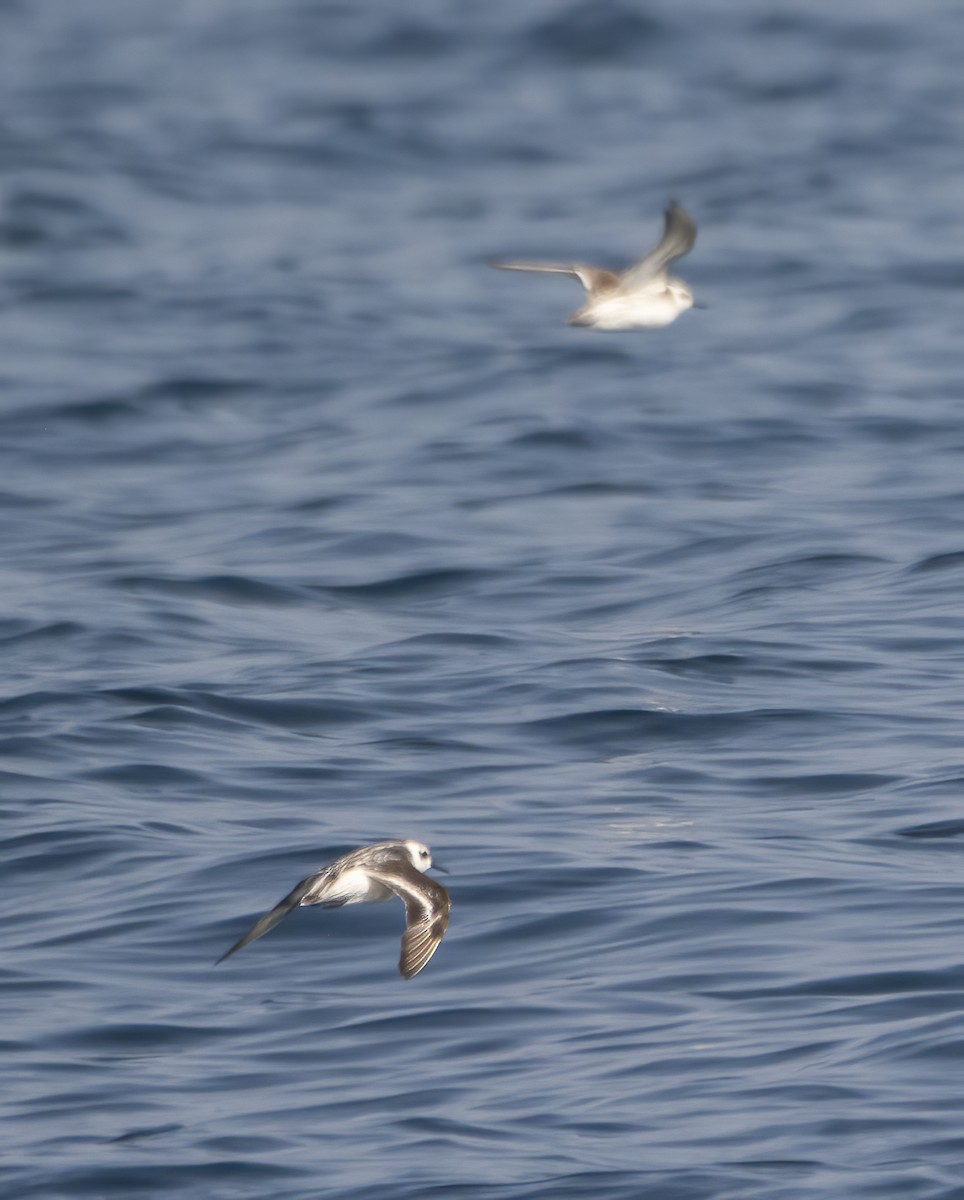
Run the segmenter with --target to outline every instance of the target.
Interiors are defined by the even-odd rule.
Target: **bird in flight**
[[[219,963],[272,929],[295,907],[319,904],[329,909],[349,904],[375,902],[398,896],[406,906],[406,928],[402,938],[399,972],[406,979],[411,979],[423,968],[435,952],[447,927],[451,904],[448,892],[437,882],[423,873],[433,866],[429,848],[415,840],[395,840],[363,846],[326,865],[302,881],[218,959]]]
[[[690,252],[696,240],[696,225],[682,207],[674,201],[665,208],[663,234],[658,244],[639,262],[621,273],[586,265],[560,265],[524,262],[499,262],[491,264],[499,269],[567,274],[576,277],[588,293],[586,303],[568,318],[569,324],[609,331],[664,327],[676,319],[680,313],[694,306],[692,293],[684,282],[668,274],[668,264]]]

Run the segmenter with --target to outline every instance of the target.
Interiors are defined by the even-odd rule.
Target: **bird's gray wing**
[[[215,966],[245,946],[270,931],[290,912],[301,904],[317,886],[325,871],[320,871],[313,874],[303,880],[282,900],[271,910],[259,919],[252,928],[216,960]],[[338,907],[344,904],[346,900],[337,900],[330,902],[321,902],[323,907]]]
[[[403,900],[406,907],[406,929],[401,940],[400,974],[406,979],[411,979],[426,965],[436,950],[446,930],[451,906],[449,894],[441,884],[416,869],[407,858],[400,858],[385,870],[372,870],[371,874]]]
[[[619,275],[606,269],[576,264],[572,265],[565,265],[519,262],[498,262],[490,264],[498,269],[546,273],[557,273],[569,275],[578,279],[589,296],[595,296],[618,289],[621,281]]]
[[[628,269],[622,276],[622,285],[629,289],[639,288],[663,273],[670,262],[688,253],[696,241],[696,225],[682,207],[673,200],[664,212],[664,233],[659,243],[637,264]]]

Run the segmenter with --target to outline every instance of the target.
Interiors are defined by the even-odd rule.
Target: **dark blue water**
[[[271,0],[8,0],[0,5],[0,562],[3,861],[0,1190],[6,1198],[217,1200],[890,1200],[964,1198],[964,269],[962,145],[964,11],[956,0],[633,3],[628,0]],[[349,847],[388,836],[421,837],[451,870],[452,926],[435,959],[409,984],[395,974],[401,905],[302,912],[217,970],[212,960],[309,870]],[[624,264],[654,241],[671,195],[698,220],[699,242],[678,271],[706,304],[658,334],[599,335],[563,325],[581,295],[573,280],[495,273],[487,260],[512,254]]]

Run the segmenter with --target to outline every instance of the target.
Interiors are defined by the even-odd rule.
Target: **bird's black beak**
[[[432,869],[439,871],[446,874],[450,873],[447,868],[444,867],[437,863],[433,862],[431,870]]]
[[[707,310],[710,306],[705,302],[694,302],[692,307],[696,309]]]

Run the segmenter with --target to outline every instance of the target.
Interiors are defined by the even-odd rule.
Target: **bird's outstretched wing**
[[[253,941],[261,937],[272,929],[295,908],[317,887],[320,873],[314,873],[303,880],[281,901],[271,910],[259,919],[252,928],[215,961],[215,965],[223,961]],[[322,902],[324,907],[337,907],[345,903],[344,899],[331,902]]]
[[[622,277],[623,286],[630,290],[639,288],[663,274],[670,262],[688,253],[696,241],[696,225],[684,209],[673,200],[664,211],[664,233],[658,244],[637,264],[627,270]]]
[[[559,273],[576,277],[590,296],[595,296],[618,289],[620,285],[620,277],[614,272],[601,268],[576,264],[572,265],[565,265],[519,262],[495,262],[490,265],[499,269],[546,273]]]
[[[406,859],[400,859],[384,872],[372,872],[384,886],[389,888],[404,901],[406,908],[406,929],[402,937],[399,970],[404,979],[411,979],[425,966],[435,952],[447,928],[451,902],[447,891],[441,884],[420,872]]]

